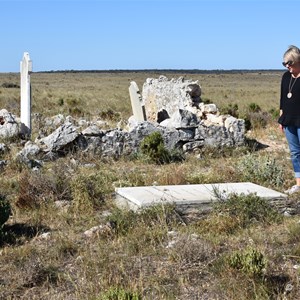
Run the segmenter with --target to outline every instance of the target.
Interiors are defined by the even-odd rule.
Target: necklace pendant
[[[287,94],[287,98],[291,98],[292,97],[292,93],[290,92]]]

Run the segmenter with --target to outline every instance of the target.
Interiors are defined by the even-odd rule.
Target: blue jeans
[[[300,178],[300,128],[292,126],[287,126],[283,128],[285,129],[284,130],[289,147],[291,156],[291,159],[295,175],[295,178]]]

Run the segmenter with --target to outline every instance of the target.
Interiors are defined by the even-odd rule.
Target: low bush
[[[270,205],[267,201],[259,197],[255,194],[243,195],[232,194],[226,199],[220,199],[220,202],[215,205],[214,210],[218,214],[225,216],[229,216],[232,220],[232,216],[241,228],[245,228],[248,226],[259,223],[265,224],[278,223],[282,221],[282,216],[273,208]]]
[[[70,178],[69,178],[65,168],[61,167],[61,168],[54,167],[55,174],[44,170],[37,171],[24,170],[21,175],[19,181],[19,189],[17,198],[16,205],[21,208],[34,208],[38,207],[42,204],[50,203],[51,201],[62,200],[71,200],[70,182]]]
[[[263,275],[264,270],[266,266],[266,260],[264,256],[261,252],[256,249],[250,247],[250,248],[243,251],[238,251],[234,253],[229,256],[228,261],[229,266],[233,268],[241,271],[251,276],[257,276],[259,277]]]
[[[256,112],[256,113],[261,111],[261,109],[259,105],[253,102],[251,103],[249,103],[248,108],[249,111],[252,112]]]
[[[142,158],[145,158],[145,160],[151,163],[162,164],[184,160],[184,155],[175,149],[174,148],[171,152],[165,147],[163,138],[160,132],[157,131],[152,133],[143,139],[140,145],[140,151]]]
[[[99,207],[103,204],[105,196],[113,192],[112,182],[115,178],[113,174],[107,173],[105,171],[101,172],[87,174],[80,174],[72,179],[70,183],[72,198],[73,203],[76,210],[83,210],[92,209]]]
[[[114,287],[109,289],[99,298],[96,299],[101,300],[141,300],[142,298],[140,294],[138,292],[134,291],[124,290],[126,289],[118,287]]]
[[[271,117],[269,113],[260,111],[256,112],[250,112],[246,115],[245,120],[245,122],[247,126],[246,130],[253,129],[262,129],[266,128],[267,124],[271,123],[270,122]]]
[[[251,153],[246,155],[237,161],[236,167],[241,176],[244,181],[253,181],[259,184],[270,185],[274,187],[279,187],[283,185],[285,178],[284,169],[282,165],[275,158],[267,156],[258,155]]]
[[[168,150],[165,148],[164,141],[160,132],[153,132],[153,133],[144,138],[140,146],[140,150],[142,154],[145,158],[151,162],[157,163],[158,164],[169,163],[171,160],[171,156]]]
[[[154,228],[158,226],[161,228],[165,228],[166,230],[173,225],[181,222],[181,219],[176,211],[175,206],[168,204],[163,205],[155,205],[144,209],[138,212],[134,212],[131,210],[127,210],[116,208],[112,211],[111,215],[107,216],[107,221],[111,223],[113,226],[117,235],[127,235],[131,230],[135,228],[139,228],[143,226],[148,228]]]

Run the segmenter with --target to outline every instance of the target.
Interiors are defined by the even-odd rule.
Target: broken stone
[[[19,124],[16,120],[15,116],[10,113],[5,109],[1,109],[3,110],[0,110],[0,137],[3,138],[9,138],[18,137],[20,133],[20,128]]]
[[[158,79],[148,78],[143,86],[142,96],[145,106],[147,120],[152,122],[159,122],[163,121],[161,112],[164,112],[164,116],[172,116],[178,109],[187,110],[195,113],[201,101],[200,97],[201,95],[201,89],[197,81],[186,80],[182,77],[175,79],[168,80],[168,78],[164,76],[160,76]],[[160,117],[158,121],[158,114],[160,111]]]

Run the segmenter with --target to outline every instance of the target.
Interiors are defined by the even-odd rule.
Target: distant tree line
[[[34,72],[37,73],[159,73],[175,73],[200,74],[204,74],[233,73],[231,74],[238,73],[253,73],[262,72],[260,73],[269,72],[278,72],[283,70],[281,69],[236,69],[228,70],[218,69],[212,70],[190,69],[115,69],[111,70],[58,70],[44,71]]]

